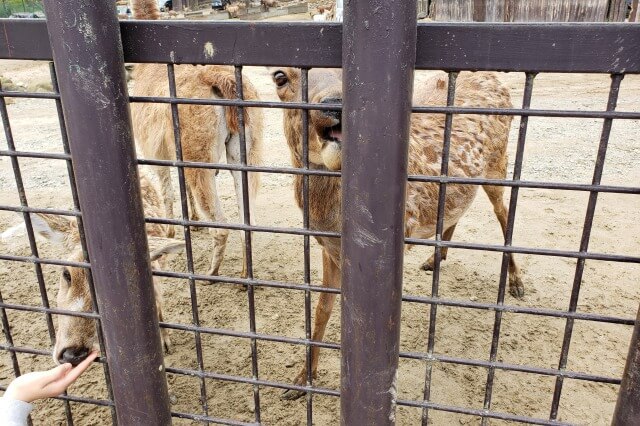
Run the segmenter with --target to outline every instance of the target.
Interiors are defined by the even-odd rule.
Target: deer
[[[506,178],[507,158],[507,146],[512,117],[497,115],[455,115],[453,121],[450,143],[449,176],[500,179]],[[445,118],[444,114],[416,114],[411,114],[409,139],[408,174],[435,176],[440,174]],[[309,112],[308,131],[308,159],[310,169],[340,171],[342,164],[341,149],[343,142],[341,111],[314,110]],[[406,201],[404,219],[406,237],[431,238],[436,232],[439,183],[408,182],[406,186]],[[310,227],[315,230],[341,232],[341,182],[338,177],[310,175],[308,193]],[[511,108],[510,94],[494,73],[479,72],[459,74],[455,96],[455,106],[466,107]],[[448,184],[446,191],[442,240],[450,241],[457,224],[472,203],[477,192],[477,186]],[[339,70],[313,69],[308,73],[309,102],[334,104],[342,102],[342,76]],[[339,288],[341,284],[341,253],[340,238],[319,236],[315,237],[322,249],[322,287]],[[283,113],[283,125],[293,167],[300,168],[304,165],[302,139],[302,110],[287,109]],[[270,72],[279,98],[286,102],[301,102],[301,72],[295,68],[271,68]],[[448,76],[442,72],[422,84],[415,83],[414,100],[421,105],[446,106]],[[336,294],[322,292],[319,297],[315,312],[312,341],[322,341],[327,323],[330,318]],[[492,204],[494,212],[505,235],[508,212],[503,199],[503,186],[483,185],[484,190]],[[525,295],[519,267],[510,253],[509,272],[509,290],[514,297],[521,298]],[[293,380],[296,385],[305,385],[309,367],[313,378],[317,377],[319,347],[312,346],[310,365],[305,364]],[[294,178],[294,194],[299,209],[303,206],[303,177],[297,174]],[[434,270],[435,258],[433,254],[420,266],[424,271]],[[287,390],[282,397],[291,400],[301,397],[305,392]],[[441,260],[447,259],[447,247],[441,249]]]
[[[276,6],[278,5],[277,0],[261,0],[261,4],[263,7],[266,12],[269,8],[277,7]]]
[[[99,349],[94,320],[82,317],[59,315],[55,341],[52,351],[53,360],[58,364],[71,363],[74,367],[87,357],[93,349]],[[78,227],[76,220],[68,217],[39,213],[30,213],[34,234],[58,246],[67,253],[66,259],[71,262],[80,262],[84,260]],[[92,299],[89,281],[89,270],[80,267],[64,266],[59,277],[57,300],[57,307],[63,310],[88,313],[92,311]],[[164,269],[168,256],[181,252],[185,246],[185,242],[169,237],[169,225],[148,222],[146,226],[152,270]],[[145,174],[140,174],[140,185],[144,212],[147,217],[158,218],[165,212],[159,191]],[[163,301],[158,277],[153,277],[155,299],[158,321],[163,321]],[[160,332],[164,351],[169,354],[173,348],[168,331],[161,327]],[[8,240],[24,228],[26,224],[22,223],[3,232],[2,239]]]
[[[178,106],[183,160],[190,162],[218,163],[225,154],[227,163],[236,165],[241,164],[240,125],[237,107],[225,106],[183,104]],[[174,133],[171,110],[165,105],[157,103],[131,103],[131,111],[136,145],[144,157],[165,160],[175,160]],[[234,68],[229,66],[208,65],[204,66],[176,65],[175,78],[177,96],[190,98],[237,99],[237,91]],[[217,192],[216,174],[213,170],[204,168],[184,168],[191,220],[202,220],[227,223]],[[133,94],[140,96],[169,96],[169,90],[166,66],[155,64],[137,64],[132,73],[134,83]],[[253,166],[262,165],[263,111],[257,108],[245,108],[243,116],[245,127],[246,163]],[[229,229],[209,228],[213,243],[212,257],[208,275],[217,275],[224,256]],[[158,176],[165,205],[166,217],[173,218],[174,196],[169,167],[155,166],[154,169]],[[156,0],[134,0],[132,5],[135,18],[152,20],[160,18]],[[250,216],[253,223],[255,199],[260,184],[259,173],[248,173],[248,192]],[[240,171],[232,170],[240,220],[244,217],[244,206],[242,200],[242,176]],[[246,100],[259,100],[257,91],[248,78],[243,76],[242,91]],[[247,261],[244,257],[241,277],[247,278]],[[212,55],[216,55],[212,44],[207,52]],[[244,247],[244,231],[239,235]]]

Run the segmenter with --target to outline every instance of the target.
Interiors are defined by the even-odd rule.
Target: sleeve
[[[22,401],[4,397],[0,397],[0,426],[23,426],[27,425],[27,418],[33,408],[32,404]]]

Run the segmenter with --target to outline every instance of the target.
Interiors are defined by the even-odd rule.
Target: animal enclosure
[[[81,318],[96,322],[102,358],[68,394],[41,404],[33,414],[34,425],[53,421],[80,424],[136,423],[135,408],[181,424],[330,424],[367,417],[371,424],[507,424],[608,424],[614,416],[621,425],[637,409],[639,386],[631,381],[638,364],[624,365],[638,310],[640,228],[637,219],[640,173],[636,165],[640,124],[640,30],[626,25],[545,25],[421,24],[414,28],[416,9],[407,3],[389,24],[386,5],[379,14],[351,5],[343,25],[294,23],[116,22],[98,5],[87,6],[86,23],[111,22],[97,38],[122,40],[123,53],[110,57],[81,31],[75,40],[63,39],[55,12],[49,23],[53,51],[44,21],[0,21],[6,37],[0,44],[0,59],[46,61],[30,72],[45,74],[52,59],[53,92],[0,91],[5,146],[0,151],[0,217],[7,227],[25,222],[26,232],[0,244],[1,390],[17,374],[51,365],[51,349],[61,317]],[[169,333],[173,351],[163,356],[150,290],[145,298],[119,299],[116,294],[134,275],[138,285],[152,286],[148,258],[145,234],[137,172],[126,161],[140,165],[141,176],[156,167],[168,168],[177,194],[173,217],[144,213],[146,225],[172,226],[186,247],[153,274],[164,297],[161,328]],[[507,178],[452,175],[453,159],[465,154],[450,149],[460,134],[459,116],[514,117],[509,134]],[[236,109],[241,151],[239,163],[199,162],[182,158],[184,106]],[[84,110],[107,116],[105,107],[125,110],[128,104],[164,104],[175,146],[175,158],[133,157],[133,138],[89,122]],[[226,96],[185,97],[175,78],[192,64],[229,65],[238,89],[249,80],[258,92],[256,100],[236,89],[236,100]],[[409,112],[442,118],[442,140],[435,174],[407,173]],[[459,187],[503,187],[509,210],[503,235],[489,203],[479,194],[452,236],[445,233],[444,200]],[[343,113],[345,154],[340,171],[319,167],[313,153],[315,113]],[[185,174],[192,169],[220,170],[215,179],[227,221],[194,219]],[[404,236],[405,186],[437,189],[436,236]],[[460,104],[457,96],[469,71],[496,71],[514,106]],[[81,260],[70,261],[61,247],[36,239],[38,224],[31,216],[45,213],[78,220]],[[319,178],[342,181],[343,217],[340,231],[314,226],[311,209],[318,195],[308,189]],[[88,313],[64,309],[50,301],[59,292],[60,266],[86,269],[95,299]],[[139,94],[135,77],[121,100],[103,85],[105,74],[114,86],[123,87],[122,62],[161,64],[164,95]],[[323,284],[322,248],[313,238],[342,239],[342,289]],[[264,111],[264,165],[248,163],[244,109]],[[327,103],[315,100],[314,76],[333,68],[343,68],[343,96]],[[317,300],[327,295],[339,296],[324,338],[314,339],[313,317]],[[212,244],[208,229],[229,229],[227,253],[218,274],[210,275]],[[294,111],[300,119],[300,164],[292,166],[283,116]],[[278,98],[276,91],[282,67],[298,68],[298,98]],[[510,253],[522,268],[524,299],[509,295]],[[385,61],[363,46],[374,33],[396,55]],[[323,349],[316,378],[308,368],[300,382],[293,381],[311,361],[314,347]],[[409,92],[432,84],[444,95],[436,103]],[[251,209],[248,180],[259,171],[263,185]],[[115,63],[104,69],[90,62],[103,55]],[[242,185],[238,196],[229,171],[239,172]],[[83,85],[74,87],[73,74],[83,69],[100,72],[81,73]],[[142,252],[132,272],[128,259],[134,249]],[[119,220],[95,222],[113,208]],[[433,254],[433,272],[419,268]],[[84,96],[71,96],[76,87],[90,88]],[[127,127],[126,112],[113,119]],[[301,210],[293,197],[298,182]],[[282,391],[302,399],[281,399]],[[146,324],[142,334],[132,318]],[[397,37],[383,36],[388,26]],[[128,141],[124,150],[112,141]]]

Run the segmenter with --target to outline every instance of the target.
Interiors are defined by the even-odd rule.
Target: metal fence
[[[420,408],[424,425],[430,423],[434,411],[467,414],[486,423],[491,419],[537,424],[563,424],[557,417],[565,379],[621,385],[614,424],[634,424],[640,408],[638,325],[636,319],[578,312],[577,307],[586,259],[640,264],[640,257],[588,251],[598,193],[640,195],[640,186],[600,185],[613,120],[640,120],[640,112],[616,111],[616,101],[624,74],[640,74],[640,28],[622,25],[550,25],[416,24],[416,5],[406,1],[402,5],[347,3],[344,24],[163,22],[139,21],[118,23],[110,6],[94,2],[71,2],[83,11],[82,26],[64,11],[70,2],[47,1],[48,28],[44,21],[1,20],[5,37],[0,43],[0,59],[52,60],[57,64],[53,76],[55,93],[0,92],[0,110],[8,146],[0,155],[11,159],[21,205],[2,205],[0,209],[22,213],[32,253],[26,256],[0,254],[0,260],[34,264],[43,306],[14,305],[0,301],[4,342],[0,347],[10,359],[15,376],[22,374],[18,354],[48,355],[46,351],[13,345],[8,311],[44,313],[52,342],[55,334],[52,316],[67,315],[97,320],[109,399],[64,395],[67,423],[74,424],[70,402],[110,407],[114,424],[169,424],[172,417],[219,424],[261,424],[261,391],[271,388],[303,392],[306,397],[306,423],[314,424],[314,397],[340,397],[342,424],[393,424],[396,406]],[[343,111],[346,136],[342,173],[311,168],[307,157],[302,168],[247,165],[244,130],[240,131],[242,165],[197,163],[182,160],[178,104],[237,106],[242,130],[243,107],[302,109],[305,158],[308,154],[308,115],[313,110]],[[182,218],[147,218],[145,222],[180,225],[187,244],[187,272],[153,271],[153,275],[187,280],[190,289],[192,324],[162,322],[160,327],[194,333],[198,368],[164,368],[152,290],[150,269],[136,163],[178,169]],[[529,117],[599,118],[604,121],[592,184],[527,181],[520,179]],[[521,116],[513,178],[504,180],[447,176],[452,117],[458,113]],[[302,69],[302,102],[245,101],[239,89],[238,99],[185,99],[176,95],[174,64],[226,64],[235,66],[237,88],[241,88],[242,66],[290,66]],[[520,187],[580,191],[590,194],[578,250],[513,246],[512,235]],[[504,245],[450,241],[443,237],[445,192],[452,185],[490,185],[510,188],[511,193]],[[577,259],[570,302],[566,311],[511,304],[505,300],[510,253]],[[623,379],[566,369],[575,320],[636,326]],[[553,317],[566,321],[557,369],[506,363],[497,357],[504,313]],[[496,303],[443,298],[439,295],[441,250],[449,248],[503,253]],[[258,343],[275,342],[304,346],[308,365],[314,348],[342,350],[341,390],[317,386],[309,370],[304,385],[261,378]],[[244,216],[241,224],[190,220],[184,170],[190,168],[242,171]],[[247,181],[248,171],[303,176],[303,228],[285,228],[251,225]],[[606,111],[531,109],[532,89],[537,73],[610,73],[611,84]],[[65,147],[64,155],[16,151],[5,103],[6,98],[48,98],[56,101]],[[435,351],[438,311],[444,307],[493,312],[495,316],[490,351],[486,359],[451,357]],[[465,70],[490,70],[526,73],[526,82],[521,109],[467,108],[453,105],[457,72]],[[194,271],[190,230],[194,226],[244,231],[247,278],[199,274]],[[175,132],[176,160],[136,160],[127,102],[152,102],[170,104]],[[252,234],[273,233],[302,236],[304,243],[304,281],[296,284],[258,279],[252,275]],[[509,371],[556,378],[548,418],[517,415],[491,409],[497,371]],[[20,158],[56,159],[67,161],[75,210],[63,211],[29,207],[21,180]],[[287,289],[304,293],[305,337],[277,336],[256,331],[255,289],[260,288]],[[196,281],[247,287],[249,328],[246,332],[201,326]],[[441,173],[436,176],[407,175],[409,113],[446,114]],[[90,268],[95,287],[93,312],[64,311],[50,306],[40,265],[62,265]],[[40,258],[29,213],[50,213],[78,219],[84,257],[83,263]],[[443,363],[485,368],[483,407],[448,405],[431,401],[433,367]],[[406,181],[439,184],[437,233],[433,239],[405,238],[404,211]],[[343,219],[341,233],[309,227],[309,180],[316,175],[342,179]],[[251,377],[216,373],[205,369],[201,337],[215,335],[247,339],[251,349]],[[342,235],[342,289],[314,286],[310,277],[310,237],[338,238]],[[209,379],[251,386],[255,410],[253,422],[218,417],[207,408],[207,397],[217,391],[206,385]],[[434,247],[435,265],[430,296],[402,295],[403,246],[407,244]],[[123,62],[167,64],[170,97],[128,97],[124,80]],[[342,295],[341,345],[312,339],[312,294]],[[419,304],[429,309],[428,346],[421,352],[399,351],[401,305]],[[447,70],[449,99],[446,106],[411,106],[413,70]],[[344,68],[344,104],[313,104],[308,99],[308,70],[318,68]],[[202,413],[171,412],[165,374],[198,378]],[[399,399],[396,390],[398,359],[421,360],[426,366],[422,400]],[[370,158],[384,151],[385,163],[373,168],[360,167],[362,158]],[[357,244],[357,231],[372,236],[369,245]],[[202,48],[215,39],[215,56]],[[387,76],[394,76],[396,83],[390,86]]]

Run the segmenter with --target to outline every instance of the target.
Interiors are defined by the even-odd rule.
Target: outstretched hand
[[[70,363],[63,364],[46,371],[41,371],[24,374],[11,382],[4,395],[5,397],[30,403],[38,399],[57,396],[63,393],[90,365],[95,360],[98,355],[98,351],[92,351],[89,356],[74,368]]]

